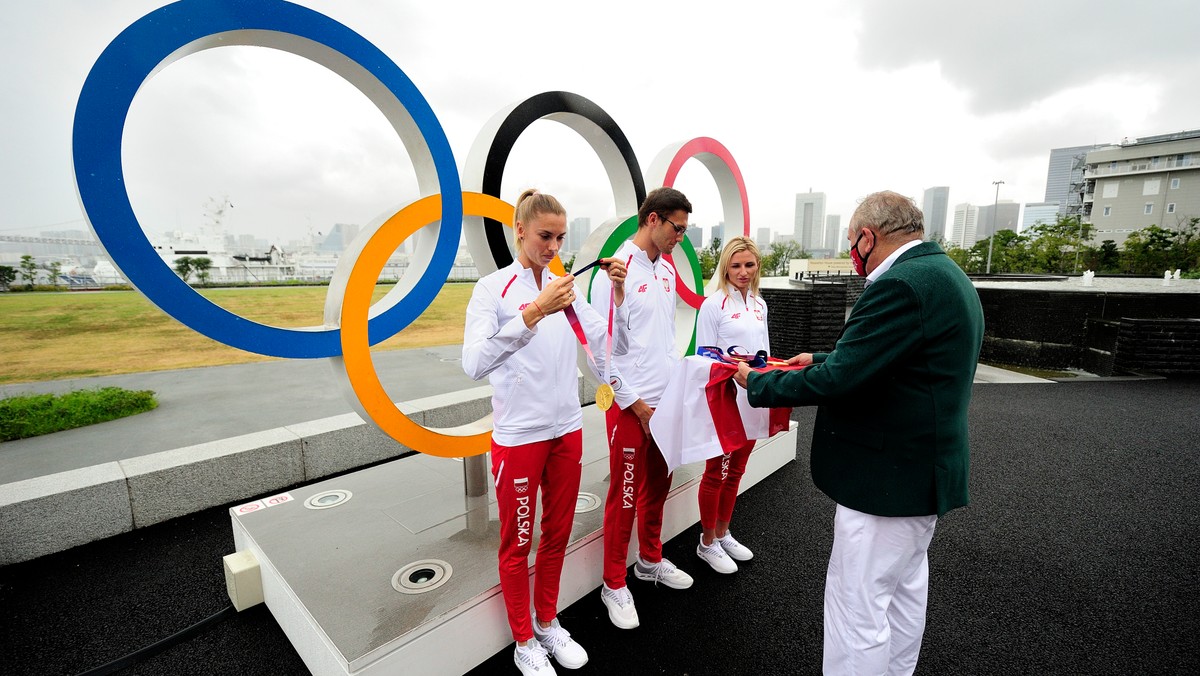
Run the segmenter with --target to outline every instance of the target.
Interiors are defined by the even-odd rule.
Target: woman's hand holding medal
[[[559,311],[573,303],[576,296],[573,283],[574,275],[568,275],[554,279],[545,285],[536,299],[522,311],[522,315],[527,326],[531,328],[544,317]]]

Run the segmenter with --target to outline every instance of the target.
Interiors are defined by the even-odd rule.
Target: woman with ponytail
[[[580,480],[582,449],[582,414],[578,395],[576,327],[593,346],[605,346],[609,322],[576,294],[573,275],[556,276],[547,269],[557,255],[566,234],[566,212],[555,197],[528,189],[518,198],[514,218],[516,261],[478,281],[467,309],[462,361],[465,372],[476,381],[486,376],[494,388],[491,463],[500,518],[499,577],[512,634],[517,644],[513,659],[523,675],[555,674],[549,655],[565,668],[576,669],[587,663],[587,653],[556,620],[560,575],[571,529]],[[535,617],[530,617],[528,561],[533,533],[532,521],[539,491],[542,499],[541,531],[535,565],[533,602]],[[617,259],[601,262],[614,288],[614,304],[619,307],[624,298],[625,266]],[[621,390],[618,370],[610,366],[618,405],[630,405],[635,397]],[[604,383],[604,350],[595,350],[602,363],[590,362],[596,377]]]

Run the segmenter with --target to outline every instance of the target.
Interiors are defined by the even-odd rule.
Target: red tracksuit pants
[[[610,450],[610,483],[605,506],[604,523],[604,583],[614,589],[626,586],[627,556],[635,515],[637,519],[640,557],[651,564],[662,559],[661,532],[664,504],[672,482],[664,458],[651,437],[644,433],[639,419],[632,412],[619,410],[615,405],[605,413]]]
[[[534,577],[534,605],[537,617],[547,622],[555,618],[565,549],[569,540],[580,482],[582,450],[582,430],[577,430],[560,438],[511,447],[500,446],[493,441],[491,447],[492,471],[495,483],[501,531],[498,558],[500,584],[513,637],[518,642],[533,638],[530,614],[528,562],[532,538],[532,523],[540,489],[542,511]]]
[[[747,444],[731,452],[708,460],[698,490],[698,498],[701,526],[705,529],[715,528],[717,522],[730,522],[741,479],[745,471],[748,460],[755,445],[755,440],[750,440]]]

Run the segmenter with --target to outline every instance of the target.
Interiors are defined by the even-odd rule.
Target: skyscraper
[[[582,247],[587,238],[590,234],[590,217],[579,217],[572,220],[568,229],[565,249],[570,252],[577,253]]]
[[[976,206],[966,203],[961,203],[955,206],[952,228],[947,238],[948,243],[967,250],[976,243],[976,226],[979,210]]]
[[[755,241],[761,252],[765,254],[771,243],[771,232],[770,228],[757,228],[757,236]]]
[[[1081,191],[1086,154],[1095,149],[1112,147],[1107,145],[1088,145],[1053,149],[1052,148],[1049,159],[1044,202],[1053,202],[1059,205],[1058,213],[1064,215],[1079,213],[1081,205]]]
[[[810,192],[796,195],[796,204],[794,234],[794,239],[806,250],[823,248],[824,241],[825,209],[826,197],[824,193],[816,193]]]
[[[948,186],[937,186],[925,189],[921,208],[923,213],[926,239],[932,240],[938,237],[945,237],[945,229],[948,212],[948,198],[949,190]]]
[[[1052,202],[1043,202],[1039,203],[1025,203],[1020,233],[1040,223],[1045,224],[1052,224],[1056,223],[1059,212],[1059,204]]]
[[[723,244],[724,240],[723,229],[723,224],[717,224],[719,225],[712,226],[710,230],[710,236],[708,242],[710,246],[714,240],[720,240]]]
[[[1020,210],[1020,204],[1009,200],[1001,200],[995,206],[991,205],[979,206],[976,224],[977,241],[988,238],[995,232],[1005,230],[1018,231],[1020,222],[1019,218]],[[995,211],[995,218],[993,222],[993,211]]]
[[[842,243],[839,241],[841,233],[840,222],[840,215],[834,214],[826,215],[825,224],[824,248],[828,249],[834,253],[838,252]]]

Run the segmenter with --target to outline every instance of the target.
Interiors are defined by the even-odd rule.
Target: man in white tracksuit
[[[609,408],[606,419],[610,452],[610,482],[604,514],[604,583],[600,593],[613,624],[629,630],[640,624],[632,597],[626,585],[626,560],[635,514],[638,522],[639,555],[634,570],[636,577],[681,590],[692,586],[692,578],[662,557],[661,527],[664,504],[672,478],[647,426],[679,358],[675,346],[675,312],[677,275],[674,267],[664,259],[684,237],[692,205],[682,193],[670,187],[651,191],[639,210],[637,234],[613,255],[626,266],[624,316],[615,331],[622,332],[628,349],[614,357],[627,389],[638,397],[633,405]],[[610,284],[608,278],[598,276],[592,286],[591,301],[601,314],[607,314]]]

